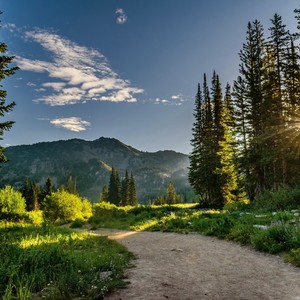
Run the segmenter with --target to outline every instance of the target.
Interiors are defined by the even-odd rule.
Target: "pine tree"
[[[9,67],[9,65],[13,62],[14,56],[7,56],[6,54],[7,50],[7,46],[4,42],[0,42],[0,96],[0,117],[3,117],[12,110],[15,105],[15,102],[12,102],[9,104],[4,103],[6,102],[7,93],[4,89],[3,91],[3,86],[1,83],[5,78],[10,76],[14,74],[19,68],[17,67]],[[12,121],[2,121],[4,122],[0,122],[0,139],[1,141],[5,130],[6,131],[8,130],[13,126],[14,122]],[[7,160],[4,154],[4,148],[0,146],[0,163],[6,162]],[[1,15],[3,13],[1,12],[0,12]]]
[[[45,184],[45,192],[46,196],[49,195],[51,195],[53,191],[53,185],[50,177],[48,177]]]
[[[191,144],[193,148],[191,153],[189,157],[190,158],[189,175],[188,173],[189,178],[189,182],[196,192],[196,193],[201,194],[202,188],[202,184],[200,175],[199,170],[202,165],[202,160],[203,142],[202,137],[203,139],[203,118],[202,114],[203,106],[203,99],[200,84],[199,82],[197,93],[195,97],[195,104],[194,115],[195,121],[192,128],[193,138],[191,141]]]
[[[109,183],[108,192],[108,201],[113,204],[118,205],[120,205],[121,199],[121,191],[120,180],[118,172],[116,171],[114,167],[112,167],[112,170]]]
[[[26,203],[26,209],[29,210],[30,210],[31,202],[31,195],[30,188],[31,190],[30,183],[28,177],[26,177],[20,191],[21,191],[22,195],[25,199]]]
[[[178,200],[178,195],[176,193],[174,185],[172,181],[171,181],[168,186],[167,188],[166,197],[165,202],[166,200],[166,204],[170,205],[172,204],[176,204]]]
[[[265,180],[265,175],[263,167],[261,166],[262,158],[262,150],[263,144],[260,139],[263,133],[262,118],[263,89],[264,79],[264,70],[263,66],[265,43],[263,33],[263,27],[259,21],[255,20],[253,23],[248,22],[247,30],[246,43],[243,44],[243,48],[239,54],[241,62],[240,67],[240,75],[241,79],[238,83],[242,83],[245,90],[244,96],[245,96],[244,103],[248,106],[249,110],[245,116],[247,119],[248,144],[247,155],[241,161],[244,165],[240,168],[248,171],[248,175],[245,179],[248,192],[250,198],[253,199],[256,194],[260,193],[264,190]]]
[[[107,185],[104,185],[102,191],[102,193],[100,195],[100,202],[109,202],[108,200],[109,198],[108,193],[108,189]]]
[[[130,196],[129,192],[130,186],[130,180],[127,169],[126,168],[125,175],[125,176],[122,181],[121,186],[121,200],[120,205],[123,206],[130,205]]]
[[[39,210],[39,204],[40,188],[38,184],[34,181],[31,185],[31,192],[30,190],[31,198],[31,204],[30,206],[31,210],[35,211]]]
[[[132,172],[129,180],[129,205],[134,206],[138,205],[138,200],[136,192],[136,187],[134,178]]]

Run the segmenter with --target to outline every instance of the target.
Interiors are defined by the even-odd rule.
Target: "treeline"
[[[53,185],[52,181],[50,177],[48,177],[44,185],[39,185],[35,180],[31,181],[26,177],[23,184],[19,190],[26,201],[26,209],[29,211],[36,211],[42,209],[43,203],[46,197],[56,190],[63,191],[67,191],[68,193],[78,195],[76,188],[76,179],[74,182],[72,176],[69,176],[68,180],[66,185],[61,185],[56,189]]]
[[[136,206],[138,203],[138,197],[137,199],[135,180],[132,173],[129,177],[128,170],[126,170],[124,178],[120,179],[119,172],[113,166],[112,169],[108,186],[106,185],[104,186],[101,194],[100,195],[100,202],[104,201],[119,206]]]
[[[195,102],[193,136],[191,143],[193,147],[190,157],[189,180],[196,193],[200,195],[201,202],[203,206],[220,208],[224,205],[247,197],[252,200],[261,195],[266,191],[276,191],[284,186],[294,186],[300,183],[299,135],[300,83],[300,68],[299,61],[300,55],[298,43],[299,33],[292,33],[287,30],[280,15],[276,14],[271,20],[271,24],[266,37],[261,23],[257,20],[248,23],[246,36],[246,40],[240,52],[239,76],[234,82],[232,87],[227,83],[224,96],[222,92],[221,82],[218,74],[214,71],[210,86],[204,73],[202,84],[199,82]],[[300,9],[295,10],[298,24],[300,30]]]
[[[175,187],[173,183],[174,182],[170,182],[166,190],[166,194],[164,195],[158,196],[155,200],[151,201],[150,200],[150,204],[157,205],[163,205],[167,204],[169,205],[181,203],[183,202],[183,196],[176,193]]]

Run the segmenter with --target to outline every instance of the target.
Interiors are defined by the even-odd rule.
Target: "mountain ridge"
[[[91,141],[76,138],[67,140],[63,140],[48,142],[41,142],[30,145],[26,145],[10,146],[5,149],[5,154],[10,161],[0,167],[1,186],[8,184],[14,185],[18,188],[22,185],[26,177],[43,185],[48,177],[51,178],[55,186],[66,185],[70,175],[76,180],[78,192],[93,201],[98,201],[103,185],[109,183],[110,170],[113,166],[120,171],[120,175],[123,176],[126,169],[133,174],[136,180],[138,198],[144,203],[164,193],[167,185],[169,181],[173,181],[179,192],[186,193],[191,191],[187,178],[187,173],[189,162],[188,155],[171,150],[162,150],[155,152],[147,152],[138,150],[114,138],[101,137]]]

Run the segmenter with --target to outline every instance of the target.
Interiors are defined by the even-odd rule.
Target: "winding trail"
[[[300,269],[283,262],[280,257],[257,252],[248,247],[243,247],[234,243],[196,234],[183,235],[183,234],[155,232],[136,232],[100,229],[93,232],[97,234],[106,235],[110,238],[118,241],[127,247],[129,251],[136,255],[135,266],[127,271],[126,275],[131,283],[124,289],[118,290],[109,295],[104,299],[117,300],[133,300],[137,299],[150,300],[170,299],[175,300],[227,299],[231,300],[238,299],[253,300],[257,299],[288,300],[300,300]]]

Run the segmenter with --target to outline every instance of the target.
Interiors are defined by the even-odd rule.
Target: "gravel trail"
[[[170,299],[174,300],[223,299],[233,300],[238,299],[253,300],[257,299],[288,300],[300,300],[300,269],[283,262],[280,257],[257,252],[249,247],[243,247],[235,243],[196,234],[184,234],[153,232],[137,232],[100,229],[93,232],[97,234],[106,235],[126,246],[130,251],[136,255],[135,266],[127,271],[126,275],[130,283],[127,288],[118,290],[106,297],[107,300],[133,300],[137,299],[150,300]]]

